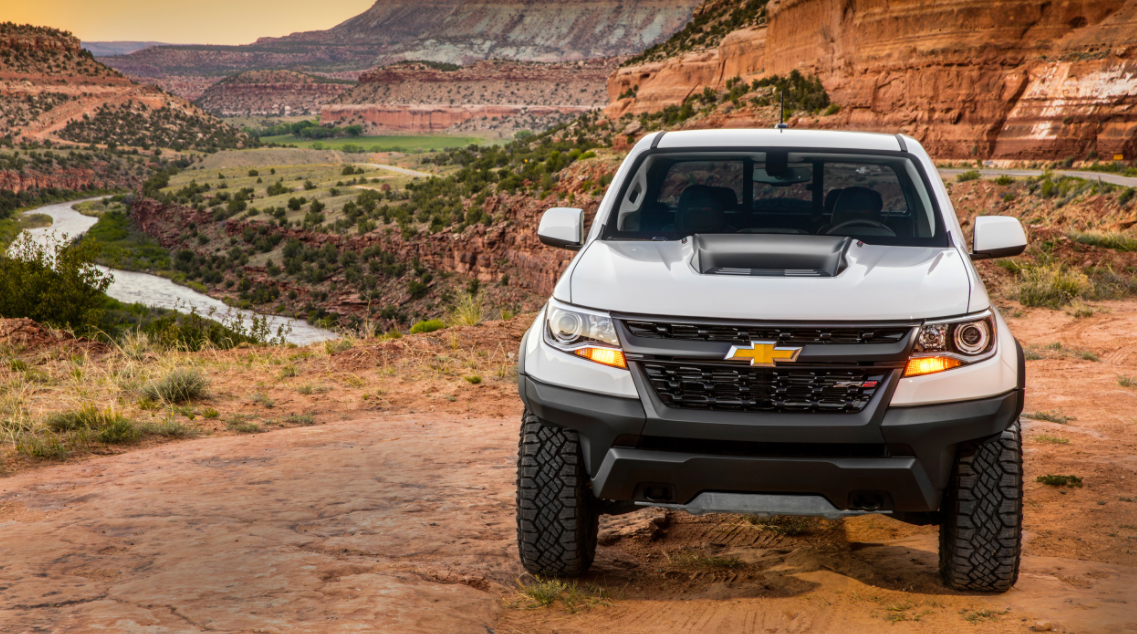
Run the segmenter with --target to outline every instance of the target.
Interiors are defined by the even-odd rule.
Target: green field
[[[371,136],[351,137],[317,140],[306,139],[290,135],[260,137],[261,142],[285,145],[294,145],[299,148],[343,150],[344,146],[351,145],[360,147],[369,152],[389,151],[393,149],[410,150],[423,150],[451,148],[460,148],[471,144],[486,145],[500,143],[500,141],[476,137],[432,136]]]

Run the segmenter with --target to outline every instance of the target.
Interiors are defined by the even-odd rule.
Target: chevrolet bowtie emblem
[[[777,361],[795,362],[802,350],[800,347],[779,347],[775,341],[752,341],[749,346],[732,346],[725,358],[727,360],[741,360],[750,359],[750,366],[774,367]]]

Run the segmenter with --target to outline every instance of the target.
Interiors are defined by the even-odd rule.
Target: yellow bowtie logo
[[[750,366],[773,367],[779,361],[794,362],[802,351],[802,347],[778,347],[775,341],[752,341],[749,346],[732,346],[724,360],[750,360]]]

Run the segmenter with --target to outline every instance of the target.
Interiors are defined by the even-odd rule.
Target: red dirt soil
[[[731,515],[690,516],[653,510],[602,520],[598,558],[582,592],[597,597],[568,612],[563,601],[535,610],[516,591],[518,582],[532,584],[517,562],[513,509],[515,456],[520,404],[494,385],[483,408],[476,389],[460,378],[384,383],[386,406],[372,411],[344,390],[319,399],[322,424],[255,435],[209,437],[19,472],[0,481],[0,632],[56,631],[475,632],[863,632],[887,626],[893,632],[1024,632],[1043,625],[1065,632],[1137,632],[1137,449],[1137,389],[1121,386],[1118,376],[1137,377],[1137,300],[1096,303],[1097,313],[1078,319],[1054,310],[1004,310],[1021,343],[1043,358],[1028,361],[1027,413],[1060,411],[1075,418],[1064,424],[1025,420],[1026,492],[1025,556],[1018,586],[1004,595],[988,596],[947,591],[936,577],[936,529],[910,526],[881,516],[815,523],[796,536]],[[383,347],[362,346],[327,358],[357,374],[382,362]],[[1045,474],[1073,474],[1084,478],[1084,487],[1059,489],[1034,482]],[[522,327],[483,326],[469,330],[512,340]]]

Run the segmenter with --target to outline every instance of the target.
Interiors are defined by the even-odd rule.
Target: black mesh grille
[[[665,405],[676,408],[733,411],[840,412],[857,412],[862,410],[882,384],[886,376],[878,369],[799,369],[789,370],[689,363],[670,363],[644,362],[644,368],[652,385]]]
[[[650,338],[748,343],[753,340],[775,340],[782,344],[863,344],[896,343],[904,340],[911,331],[911,327],[842,327],[826,328],[804,327],[777,327],[689,324],[624,320],[624,324],[634,336]]]

